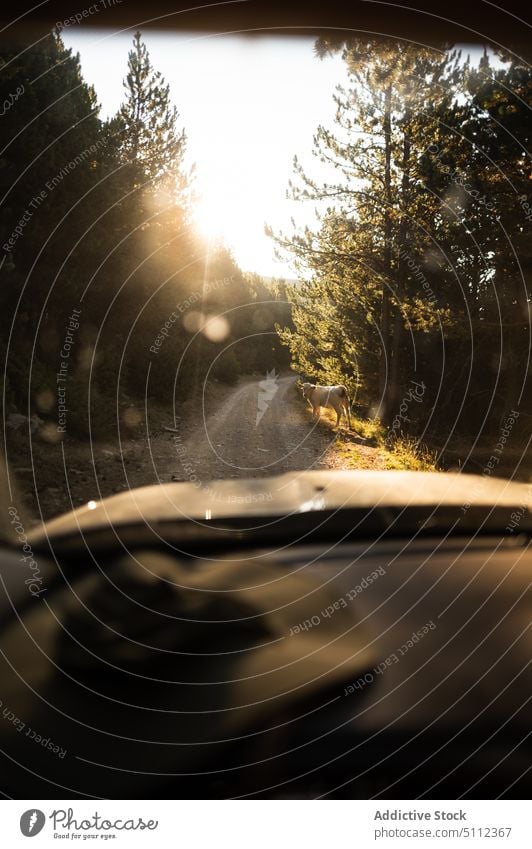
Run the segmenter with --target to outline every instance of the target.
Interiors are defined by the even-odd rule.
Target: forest
[[[317,59],[340,52],[349,72],[349,85],[337,88],[335,127],[319,127],[314,138],[314,155],[328,172],[323,182],[309,176],[296,157],[290,196],[317,206],[320,226],[272,234],[280,256],[292,258],[303,282],[290,288],[293,326],[278,329],[298,371],[323,384],[346,383],[362,414],[378,417],[392,436],[398,429],[436,447],[455,439],[472,447],[478,440],[495,443],[509,417],[513,422],[513,446],[528,446],[531,423],[532,382],[530,376],[531,313],[530,160],[532,73],[530,67],[516,57],[485,51],[474,61],[459,48],[442,52],[413,45],[371,40],[316,42]]]
[[[241,374],[289,367],[289,355],[275,331],[275,323],[291,323],[282,282],[265,281],[255,274],[243,274],[224,244],[206,245],[193,227],[194,169],[184,165],[187,137],[167,84],[155,67],[140,33],[135,34],[124,75],[124,98],[120,110],[108,120],[100,120],[96,93],[83,79],[79,56],[66,48],[57,30],[33,45],[3,44],[0,79],[3,113],[0,123],[1,330],[6,412],[25,414],[42,424],[39,433],[53,441],[64,438],[107,438],[116,430],[117,406],[150,399],[172,407],[174,391],[181,402],[208,379],[233,384]],[[120,424],[135,429],[136,417],[125,417]]]
[[[227,245],[206,245],[193,227],[194,168],[184,166],[187,136],[167,84],[155,67],[140,33],[135,34],[124,73],[124,99],[117,114],[102,121],[95,92],[83,79],[79,56],[66,48],[58,30],[32,45],[1,44],[0,204],[0,313],[5,412],[37,421],[45,438],[106,438],[116,426],[117,408],[151,399],[164,404],[188,398],[210,378],[231,385],[243,375],[288,370],[320,384],[346,384],[359,416],[381,422],[390,445],[397,435],[407,435],[434,449],[458,440],[472,447],[479,441],[496,444],[511,417],[513,447],[528,445],[531,419],[530,308],[532,250],[528,232],[532,216],[530,156],[532,70],[515,56],[486,50],[474,61],[461,49],[442,51],[381,39],[317,40],[315,62],[340,53],[350,81],[335,92],[335,126],[316,128],[313,152],[324,179],[309,174],[296,155],[288,196],[317,209],[317,225],[284,232],[266,228],[278,256],[286,263],[288,283],[241,272]],[[134,430],[138,419],[124,416],[121,424]]]

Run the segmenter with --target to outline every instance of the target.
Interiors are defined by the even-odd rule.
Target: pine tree
[[[56,377],[66,318],[76,307],[95,270],[107,253],[106,231],[98,221],[109,205],[102,163],[107,141],[98,116],[98,105],[94,91],[83,79],[79,56],[65,47],[59,33],[53,32],[33,43],[2,45],[0,65],[6,63],[0,76],[1,100],[17,89],[23,93],[4,114],[0,123],[0,224],[1,244],[5,246],[0,271],[0,322],[4,344],[13,328],[9,351],[2,359],[6,366],[9,401],[20,409],[31,408],[42,416],[43,410],[33,406],[44,391],[56,392]],[[69,380],[76,382],[85,342],[83,334],[95,317],[86,301],[84,307],[85,330],[80,329],[69,365]],[[69,401],[72,423],[84,399],[70,387]]]
[[[326,362],[328,375],[349,384],[355,378],[367,396],[373,394],[382,421],[389,421],[397,404],[405,362],[404,330],[427,329],[442,319],[434,305],[424,299],[410,279],[407,261],[426,239],[423,226],[434,214],[435,202],[426,197],[424,208],[419,204],[419,158],[435,125],[429,114],[452,98],[456,68],[438,53],[413,46],[373,40],[344,43],[341,50],[350,74],[350,88],[336,90],[336,132],[319,127],[314,140],[315,155],[333,176],[323,183],[309,177],[295,159],[297,182],[291,184],[292,196],[300,200],[313,200],[328,205],[321,217],[321,231],[277,238],[279,246],[291,252],[301,267],[314,273],[313,284],[319,292],[327,313],[319,324],[322,344],[334,348],[339,371],[335,373],[330,356],[316,354],[312,375],[319,378]],[[320,57],[338,49],[340,45],[321,41],[316,46]],[[372,349],[380,352],[377,369]],[[338,348],[338,324],[344,327]]]

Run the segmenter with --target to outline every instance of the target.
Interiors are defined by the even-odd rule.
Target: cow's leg
[[[349,406],[349,402],[346,402],[344,407],[344,411],[348,422],[349,429],[351,429],[350,411]]]

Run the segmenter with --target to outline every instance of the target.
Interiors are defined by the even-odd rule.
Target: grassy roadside
[[[342,426],[338,429],[336,439],[327,458],[334,467],[350,470],[361,469],[439,471],[435,459],[436,455],[412,438],[399,437],[386,446],[386,429],[376,420],[362,419],[351,415],[352,429]],[[328,429],[334,428],[336,416],[332,411],[322,409],[321,424]]]

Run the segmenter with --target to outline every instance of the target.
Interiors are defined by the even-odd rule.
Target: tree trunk
[[[392,216],[391,167],[391,113],[392,87],[389,83],[385,92],[384,122],[385,158],[384,191],[385,202],[384,217],[384,260],[380,324],[381,340],[381,354],[379,368],[379,394],[380,398],[379,417],[384,424],[388,425],[391,420],[391,410],[388,398],[389,388],[389,374],[391,354],[390,321],[390,294],[392,251]]]
[[[408,258],[399,253],[396,279],[392,342],[391,349],[391,360],[388,401],[394,416],[400,403],[402,379],[402,371],[401,352],[404,334],[404,318],[402,309],[406,296],[407,268],[406,262]],[[409,224],[408,213],[409,207],[411,142],[408,133],[409,125],[407,116],[403,137],[401,195],[400,199],[401,215],[398,232],[398,247],[400,252],[409,247]]]

